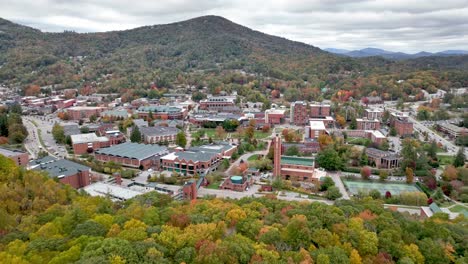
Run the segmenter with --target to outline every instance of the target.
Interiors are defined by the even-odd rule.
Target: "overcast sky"
[[[0,17],[46,31],[74,30],[78,32],[91,32],[128,29],[140,26],[175,22],[203,15],[217,15],[225,17],[235,22],[263,32],[303,42],[323,48],[358,49],[368,47],[374,47],[403,52],[438,51],[449,49],[461,49],[468,50],[468,0],[268,0],[191,0],[17,0],[0,0]]]

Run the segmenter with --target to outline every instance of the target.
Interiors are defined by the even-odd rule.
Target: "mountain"
[[[411,72],[414,68],[405,69],[401,67],[428,66],[418,62],[413,64],[401,64],[375,56],[385,51],[370,48],[360,51],[368,55],[355,58],[334,54],[310,45],[267,34],[253,30],[218,16],[203,16],[180,22],[161,25],[146,26],[128,30],[93,33],[78,33],[67,31],[60,33],[49,33],[0,19],[0,83],[15,87],[24,87],[31,84],[44,85],[53,85],[57,88],[76,88],[91,83],[104,91],[116,92],[125,89],[147,89],[150,83],[156,83],[158,87],[169,87],[182,73],[212,77],[203,79],[208,80],[222,71],[238,70],[286,81],[294,80],[298,81],[311,80],[317,85],[339,85],[336,77],[341,76],[366,75],[374,73]],[[452,65],[448,60],[440,64],[439,70]],[[464,67],[465,63],[459,61],[454,67]],[[438,65],[436,61],[430,65]],[[201,84],[206,85],[207,80]]]
[[[389,51],[381,49],[373,48],[366,48],[358,50],[352,50],[352,51],[330,48],[326,49],[326,51],[336,54],[357,58],[369,57],[374,56],[380,56],[385,58],[394,60],[411,59],[429,56],[448,56],[467,55],[468,51],[462,50],[449,50],[433,53],[422,51],[414,54],[410,54],[401,52],[397,52]]]

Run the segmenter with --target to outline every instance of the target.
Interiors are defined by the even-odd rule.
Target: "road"
[[[267,155],[268,151],[269,150],[262,150],[260,151],[256,151],[244,154],[238,159],[230,165],[230,167],[226,170],[226,174],[231,175],[233,169],[239,167],[240,163],[241,159],[242,160],[245,162],[247,162],[248,158],[254,155]]]
[[[29,150],[35,159],[41,147],[52,156],[57,157],[66,157],[68,154],[64,146],[61,146],[56,143],[51,132],[54,124],[57,120],[49,117],[44,117],[28,116],[24,118],[26,127],[29,133],[33,135],[25,144],[26,148]],[[39,138],[39,128],[44,145],[42,147]],[[37,127],[33,124],[37,124]],[[54,154],[57,153],[58,155]]]

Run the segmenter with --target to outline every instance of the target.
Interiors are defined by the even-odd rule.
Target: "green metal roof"
[[[442,210],[438,207],[436,203],[431,203],[429,206],[432,212],[435,213],[442,212]]]
[[[130,142],[126,142],[126,143],[115,145],[107,148],[103,148],[96,151],[97,154],[103,154],[115,156],[128,158],[142,160],[152,156],[157,155],[167,154],[167,148],[157,145],[150,145],[134,143]]]
[[[281,163],[284,164],[298,165],[307,166],[314,166],[314,159],[309,157],[305,157],[287,156],[281,156]]]

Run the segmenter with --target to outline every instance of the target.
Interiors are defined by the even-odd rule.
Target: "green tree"
[[[64,144],[65,142],[66,137],[64,131],[63,127],[58,124],[59,123],[55,123],[52,129],[52,134],[54,138],[57,143]]]
[[[327,148],[319,152],[316,160],[319,166],[327,170],[338,170],[342,168],[343,166],[343,161],[336,150],[331,146],[328,146]]]
[[[466,157],[465,156],[464,151],[464,147],[460,147],[455,158],[453,162],[453,165],[456,167],[460,167],[464,166]]]
[[[437,157],[437,151],[438,147],[436,142],[433,140],[429,146],[429,148],[427,150],[427,155],[433,159],[436,159]]]
[[[294,145],[289,147],[288,147],[286,151],[285,150],[285,155],[290,156],[298,156],[300,155],[299,150],[300,149],[296,146]]]
[[[325,196],[326,198],[331,200],[335,200],[341,197],[342,197],[342,195],[339,189],[335,186],[330,186],[327,191]]]
[[[136,126],[134,126],[132,130],[132,132],[130,136],[130,138],[131,142],[140,143],[142,142],[142,136],[140,131],[138,127]]]
[[[185,148],[187,143],[187,140],[184,132],[183,131],[179,132],[176,136],[176,140],[175,143],[179,146],[183,148]]]

